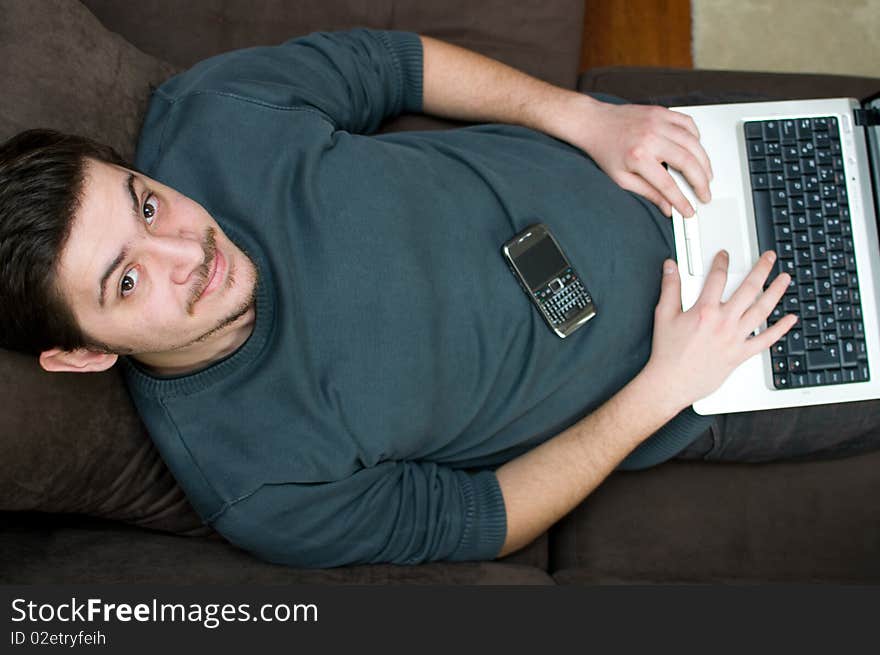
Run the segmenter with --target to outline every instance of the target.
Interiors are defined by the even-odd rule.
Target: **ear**
[[[118,359],[118,355],[101,353],[82,348],[71,351],[64,351],[56,348],[41,352],[39,359],[40,364],[44,370],[52,372],[76,372],[81,373],[105,371],[114,365]]]

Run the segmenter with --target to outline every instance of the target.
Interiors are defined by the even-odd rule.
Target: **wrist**
[[[582,141],[584,133],[594,122],[590,116],[596,112],[597,101],[590,97],[578,92],[557,87],[551,87],[553,92],[545,96],[545,100],[536,108],[535,117],[536,124],[535,128],[553,137],[576,146],[575,141]]]
[[[678,391],[676,385],[672,384],[667,375],[653,367],[650,360],[630,383],[636,391],[644,400],[645,406],[653,408],[668,421],[692,404],[688,399],[682,397]]]

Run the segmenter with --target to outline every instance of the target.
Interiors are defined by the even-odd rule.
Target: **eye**
[[[147,224],[152,225],[158,206],[158,202],[154,196],[151,193],[144,202],[142,210],[142,213]]]
[[[136,287],[138,279],[138,272],[136,268],[132,268],[123,275],[120,284],[120,293],[123,297],[127,297]]]

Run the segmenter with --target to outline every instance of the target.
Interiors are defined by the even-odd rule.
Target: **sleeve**
[[[408,462],[383,462],[377,466],[362,470],[341,481],[313,484],[264,484],[252,494],[230,506],[211,522],[214,528],[230,542],[268,561],[305,568],[329,567],[352,564],[379,563],[412,564],[438,560],[487,560],[498,556],[506,536],[506,515],[500,487],[493,471],[464,472],[428,463]]]
[[[281,109],[305,108],[317,111],[339,130],[365,134],[375,132],[384,120],[405,113],[420,113],[422,109],[423,50],[419,35],[407,32],[371,30],[359,28],[345,32],[318,32],[290,40],[280,45],[252,48],[225,53],[204,61],[165,83],[157,92],[172,102],[195,93],[214,93],[230,95]]]

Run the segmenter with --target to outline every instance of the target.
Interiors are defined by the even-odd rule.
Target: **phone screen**
[[[552,278],[557,276],[568,264],[550,237],[544,237],[537,243],[516,258],[516,265],[531,290],[536,291],[541,288]]]

